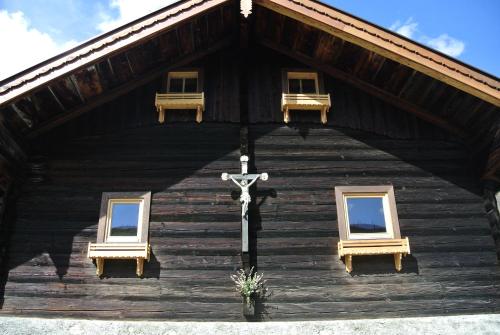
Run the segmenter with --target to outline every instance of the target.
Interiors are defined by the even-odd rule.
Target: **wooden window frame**
[[[200,78],[201,78],[200,72],[199,70],[189,69],[191,70],[186,70],[174,71],[168,72],[167,77],[166,88],[166,92],[169,93],[174,93],[170,91],[170,85],[171,79],[183,79],[183,90],[182,92],[174,92],[176,93],[187,93],[183,91],[186,89],[185,88],[185,79],[189,79],[196,78],[197,80],[197,88],[196,93],[199,93],[203,91]]]
[[[316,94],[324,94],[325,89],[324,87],[323,76],[321,72],[315,71],[313,69],[295,68],[282,68],[282,93],[289,93],[289,78],[294,79],[314,79],[316,84]]]
[[[100,216],[98,226],[97,243],[117,244],[124,243],[147,243],[149,234],[149,223],[151,200],[151,192],[103,192],[102,197],[100,211]],[[114,237],[109,235],[111,227],[111,218],[112,204],[117,203],[136,203],[139,202],[140,204],[137,239],[133,240],[127,237],[121,238],[116,236]]]
[[[335,194],[337,213],[339,233],[341,240],[373,240],[386,239],[388,240],[401,238],[399,223],[395,199],[394,190],[392,185],[388,185],[386,186],[343,186],[335,187]],[[383,197],[384,215],[386,225],[387,233],[368,233],[364,234],[360,233],[350,234],[350,230],[347,213],[346,200],[349,196],[356,197]]]
[[[286,83],[287,93],[290,93],[290,79],[300,79],[298,80],[307,79],[311,79],[315,81],[315,92],[310,94],[320,94],[320,90],[318,77],[318,73],[316,72],[294,71],[289,71],[287,72]],[[307,94],[309,93],[299,93],[302,94]]]

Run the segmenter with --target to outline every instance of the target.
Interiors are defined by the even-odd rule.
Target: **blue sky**
[[[0,54],[0,79],[5,78],[108,30],[174,2],[169,0],[0,0],[0,41],[3,50]],[[327,0],[328,4],[386,28],[393,30],[423,44],[444,52],[462,61],[494,75],[500,76],[500,63],[497,59],[500,52],[500,0],[398,0]]]

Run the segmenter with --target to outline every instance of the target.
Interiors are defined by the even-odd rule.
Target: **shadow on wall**
[[[62,143],[49,143],[42,153],[48,157],[49,170],[44,183],[26,183],[15,207],[11,214],[16,216],[10,243],[8,264],[3,274],[6,279],[9,271],[20,266],[55,266],[57,275],[62,282],[70,265],[76,269],[82,265],[81,258],[87,258],[85,253],[75,255],[74,245],[83,250],[88,242],[95,240],[102,192],[126,192],[152,190],[154,203],[156,194],[172,188],[186,178],[195,175],[199,176],[200,183],[220,179],[220,171],[228,166],[237,166],[239,157],[239,125],[206,123],[201,125],[180,124],[130,130],[111,135],[85,137]],[[105,275],[115,277],[135,275],[134,261],[121,263],[126,268],[112,262],[105,262]],[[160,267],[153,254],[152,261],[145,264],[145,277],[159,277]],[[210,185],[187,185],[195,189],[210,187]],[[222,166],[213,170],[211,163]],[[226,188],[221,181],[219,188]]]
[[[73,262],[72,257],[87,257],[73,253],[74,244],[85,244],[95,239],[102,192],[137,191],[152,190],[154,207],[156,193],[177,191],[176,185],[192,175],[205,176],[182,185],[191,189],[216,187],[230,193],[231,187],[220,182],[220,172],[228,170],[239,171],[239,125],[204,123],[200,125],[178,124],[124,131],[118,134],[98,136],[76,139],[66,143],[51,144],[41,152],[49,157],[49,179],[42,184],[26,184],[17,204],[17,218],[10,245],[8,268],[4,272],[0,295],[3,299],[6,278],[10,270],[23,266],[55,266],[58,277],[62,282],[72,261],[72,267],[78,268],[82,262]],[[357,162],[358,168],[339,167],[336,171],[316,169],[313,163],[306,168],[308,173],[332,175],[338,184],[349,184],[361,178],[372,184],[395,184],[397,205],[406,203],[403,197],[398,199],[398,190],[407,187],[398,181],[399,173],[438,178],[476,196],[480,196],[480,187],[462,166],[470,164],[460,144],[442,141],[436,148],[433,141],[414,141],[396,140],[357,131],[320,126],[302,125],[297,129],[279,125],[257,126],[258,132],[251,134],[249,144],[250,172],[268,172],[271,178],[293,176],[297,170],[303,169],[292,164],[286,169],[260,169],[255,141],[276,130],[284,129],[291,134],[297,134],[305,141],[318,134],[335,133],[354,139],[358,143],[334,143],[330,154],[321,158],[330,162]],[[269,200],[277,197],[277,190],[261,182],[252,189],[253,200],[250,207],[250,264],[257,268],[257,236],[262,227],[261,207]],[[118,263],[110,262],[105,264],[105,275],[111,277],[135,276],[134,262],[127,263],[125,271]],[[145,277],[158,278],[162,268],[154,255],[152,261],[145,265]],[[410,256],[403,261],[403,273],[418,273],[418,261]],[[354,260],[354,274],[370,274],[374,272],[362,260]],[[232,211],[223,214],[226,219],[239,220],[239,201],[235,200],[230,206]],[[383,154],[371,158],[372,165],[363,165],[363,152],[371,148]],[[391,166],[393,160],[404,161],[410,168],[400,172]],[[438,191],[421,200],[431,202],[441,195]],[[168,213],[158,208],[158,214],[164,218],[181,213]],[[315,144],[306,143],[303,149],[316,151]],[[393,263],[387,262],[387,272],[393,272]],[[295,144],[291,143],[284,149],[295,150]],[[298,160],[304,162],[311,158],[305,157]],[[319,143],[319,149],[324,150],[324,144]],[[440,152],[440,160],[433,159]],[[214,222],[220,218],[213,215]],[[442,215],[452,215],[445,211]]]
[[[398,272],[395,269],[394,260],[392,255],[359,256],[353,256],[353,270],[349,275],[353,277],[356,276],[363,276],[387,274],[392,276],[398,273],[401,274],[413,274],[418,275],[419,271],[418,260],[411,254],[403,258],[402,262],[403,266],[402,270]]]

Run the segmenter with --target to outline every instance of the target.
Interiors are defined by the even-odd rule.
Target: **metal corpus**
[[[241,168],[241,174],[234,174],[222,173],[221,177],[223,181],[232,180],[241,190],[240,201],[242,206],[241,209],[241,221],[242,252],[246,254],[249,250],[248,243],[248,212],[249,204],[251,201],[251,196],[249,192],[249,189],[259,178],[264,181],[268,180],[268,173],[254,174],[248,174],[248,163],[249,159],[247,155],[240,156]]]

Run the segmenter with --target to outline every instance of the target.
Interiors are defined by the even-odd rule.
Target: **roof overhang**
[[[290,17],[367,49],[419,71],[486,101],[496,106],[500,106],[500,81],[477,70],[418,44],[398,35],[339,11],[324,4],[309,0],[254,0],[256,4]]]
[[[132,46],[145,39],[149,39],[185,20],[214,8],[230,0],[188,0],[177,3],[131,23],[89,41],[47,61],[24,71],[19,74],[0,82],[0,107],[33,90],[78,69],[97,62],[103,58],[115,54],[121,50]]]
[[[185,65],[233,43],[242,22],[253,22],[256,41],[261,44],[367,92],[401,110],[415,115],[463,138],[479,152],[487,150],[500,137],[497,124],[500,120],[500,80],[479,70],[382,28],[313,0],[254,0],[253,13],[249,21],[241,15],[237,18],[238,0],[183,0],[82,44],[75,48],[0,82],[0,109],[3,119],[13,118],[11,131],[32,139],[47,131],[159,77],[168,69]],[[289,38],[289,32],[274,34],[277,26],[283,27],[285,21],[298,29],[292,47],[282,41]],[[317,49],[311,55],[305,43],[311,32],[319,37],[313,46]],[[332,54],[344,61],[339,64],[327,57]],[[330,48],[327,52],[317,57],[318,49]],[[376,82],[379,71],[384,73],[382,82]],[[492,165],[497,171],[499,159],[494,158]]]

